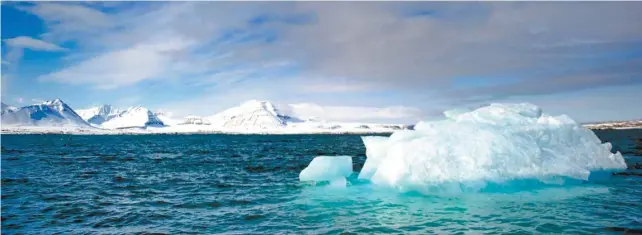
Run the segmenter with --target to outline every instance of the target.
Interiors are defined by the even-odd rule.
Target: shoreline
[[[399,130],[362,131],[347,130],[343,131],[311,130],[298,131],[290,130],[277,130],[255,131],[231,130],[227,131],[221,130],[193,131],[167,131],[145,130],[130,131],[102,129],[94,130],[83,129],[69,130],[57,130],[49,129],[41,130],[26,128],[28,129],[14,129],[10,128],[0,130],[0,135],[21,135],[40,134],[45,135],[49,134],[60,135],[389,135]],[[586,128],[592,130],[619,130],[642,129],[642,126],[618,127],[599,127],[583,126]]]
[[[45,135],[49,134],[62,135],[390,135],[395,131],[320,131],[263,131],[259,132],[253,131],[128,131],[106,130],[100,130],[98,131],[92,130],[21,130],[2,129],[0,132],[1,135],[21,135],[40,134]]]

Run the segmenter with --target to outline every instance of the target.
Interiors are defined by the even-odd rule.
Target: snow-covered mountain
[[[607,122],[595,123],[585,124],[584,126],[590,129],[625,129],[642,128],[642,120],[632,120],[628,121],[615,121]]]
[[[250,133],[273,134],[324,133],[387,133],[403,129],[413,129],[412,125],[325,121],[315,118],[297,116],[292,110],[292,105],[279,106],[267,101],[251,100],[210,116],[187,116],[181,119],[173,117],[171,113],[161,112],[155,112],[143,107],[133,107],[126,109],[117,109],[109,105],[103,105],[87,109],[75,111],[60,99],[50,101],[18,108],[2,103],[1,107],[2,121],[2,132],[25,133],[103,133],[107,134],[136,133]],[[642,128],[642,121],[634,121],[586,124],[585,126],[592,129],[613,128]]]
[[[64,126],[85,127],[89,127],[89,124],[84,120],[71,108],[60,99],[56,99],[51,101],[47,101],[40,104],[36,104],[18,108],[13,108],[4,104],[3,103],[2,122],[2,126]]]
[[[303,133],[348,132],[391,132],[395,130],[406,129],[411,127],[407,125],[382,124],[331,122],[316,119],[295,117],[288,113],[291,107],[280,107],[268,101],[251,100],[234,107],[230,108],[211,116],[206,117],[194,116],[185,117],[178,125],[183,126],[188,126],[193,129],[210,130],[236,131],[244,133],[260,132],[261,133],[295,133],[299,132]]]
[[[182,121],[178,120],[174,119],[174,118],[171,112],[168,112],[156,111],[152,113],[157,117],[155,118],[159,119],[162,123],[163,121],[163,124],[168,126],[180,124],[179,123]]]
[[[118,116],[122,111],[114,108],[110,105],[102,105],[86,109],[77,110],[77,113],[85,120],[90,124],[99,125],[113,118]]]
[[[2,102],[0,102],[1,104],[1,112],[4,113],[6,111],[13,111],[17,110],[17,108],[6,104]]]
[[[164,122],[154,113],[148,109],[143,107],[131,107],[125,110],[116,109],[110,105],[102,105],[77,111],[81,117],[89,123],[97,127],[108,129],[139,128],[144,128],[150,126],[165,126]]]
[[[107,120],[100,125],[103,128],[111,129],[134,128],[142,128],[150,126],[164,126],[164,124],[153,112],[146,108],[142,107],[132,107],[120,112],[116,115]]]
[[[155,112],[143,107],[132,107],[124,110],[115,108],[110,105],[103,105],[76,112],[58,99],[37,105],[28,106],[16,109],[3,103],[2,124],[12,126],[50,126],[73,125],[89,127],[93,126],[92,131],[103,133],[176,133],[262,133],[266,134],[275,133],[360,133],[391,132],[395,130],[411,128],[406,125],[398,125],[359,123],[331,122],[316,119],[296,117],[288,113],[292,108],[287,105],[279,107],[268,101],[251,100],[243,103],[238,106],[227,109],[213,115],[204,117],[198,116],[188,116],[180,120],[173,117],[171,113]],[[3,128],[3,131],[21,132],[21,130]],[[34,132],[32,127],[25,132]],[[45,132],[52,132],[48,128]]]
[[[194,116],[186,116],[183,121],[178,124],[180,125],[212,125],[212,121],[208,117]]]
[[[236,107],[230,108],[214,115],[208,118],[210,123],[224,128],[243,129],[270,129],[286,127],[289,122],[299,122],[300,120],[283,114],[275,105],[267,101],[250,100]]]

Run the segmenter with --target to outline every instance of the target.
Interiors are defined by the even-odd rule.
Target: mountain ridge
[[[149,126],[164,126],[164,123],[150,110],[144,107],[140,106],[129,107],[129,108],[123,110],[114,108],[110,105],[105,104],[87,109],[80,110],[84,119],[88,122],[94,124],[95,126],[107,129],[140,128],[145,128]]]
[[[54,99],[56,100],[46,101],[40,104],[35,104],[13,109],[9,109],[6,113],[3,104],[2,121],[2,125],[17,126],[65,126],[92,127],[69,106],[60,99]]]
[[[162,112],[156,112],[141,106],[136,106],[125,109],[119,109],[107,104],[97,106],[85,109],[80,109],[76,112],[70,107],[65,104],[63,108],[56,107],[51,109],[63,109],[76,115],[68,115],[71,120],[82,120],[83,125],[90,126],[103,131],[142,131],[146,133],[182,132],[215,133],[305,133],[346,133],[391,132],[402,129],[409,129],[409,125],[385,124],[351,123],[330,122],[313,119],[303,119],[291,115],[285,110],[269,101],[263,100],[249,100],[238,105],[221,111],[209,116],[186,116],[179,121]],[[36,126],[45,126],[36,123],[32,120],[23,118],[19,125],[23,127]],[[58,99],[42,103],[48,105],[63,102]],[[3,124],[10,119],[3,114]],[[63,122],[63,118],[57,122]]]
[[[36,104],[19,107],[15,107],[2,103],[2,133],[10,132],[19,133],[74,133],[78,132],[87,133],[124,134],[132,133],[141,134],[168,133],[215,133],[280,134],[315,133],[390,133],[397,130],[412,129],[413,125],[349,122],[335,122],[309,118],[302,118],[291,115],[288,111],[268,101],[262,100],[250,100],[242,103],[209,116],[185,116],[179,120],[172,118],[171,114],[156,112],[141,106],[136,106],[125,109],[118,109],[106,104],[76,111],[60,99],[56,99]],[[607,122],[596,124],[585,124],[586,128],[597,129],[624,128],[642,128],[642,121],[625,121],[623,122]]]

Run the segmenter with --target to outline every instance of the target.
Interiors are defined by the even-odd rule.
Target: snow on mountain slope
[[[178,124],[180,125],[211,125],[212,123],[210,119],[206,117],[194,116],[186,116],[183,121]]]
[[[110,119],[118,116],[122,111],[114,108],[110,105],[99,105],[101,106],[94,107],[87,109],[77,110],[77,113],[86,121],[91,124],[100,125],[106,121],[110,120]]]
[[[1,104],[1,112],[4,113],[6,111],[13,111],[17,110],[17,108],[6,104],[2,102],[0,102]]]
[[[638,129],[642,128],[642,120],[632,120],[628,121],[618,121],[606,122],[598,123],[584,124],[583,126],[590,129]]]
[[[2,120],[2,124],[8,126],[66,126],[89,127],[88,123],[84,120],[71,108],[60,99],[55,99],[55,100],[43,102],[42,104],[35,104],[15,109],[11,111],[5,112],[3,104]]]
[[[277,106],[267,101],[251,100],[208,117],[194,116],[187,116],[181,120],[174,118],[171,113],[159,112],[153,112],[146,108],[140,107],[134,107],[126,110],[116,109],[109,105],[105,105],[77,111],[77,119],[84,119],[84,125],[98,127],[92,129],[90,133],[110,133],[114,134],[135,133],[139,134],[148,133],[236,133],[259,134],[286,134],[309,133],[390,133],[396,130],[412,128],[406,125],[380,124],[349,122],[329,122],[317,119],[302,118],[291,115],[291,107],[287,105]],[[21,125],[35,125],[41,123],[40,121],[22,121],[24,115],[3,115],[2,124],[27,123]],[[33,128],[22,129],[15,127],[3,128],[3,132],[12,131],[23,133],[53,133],[59,129],[37,130]],[[68,130],[74,132],[70,128],[58,128]],[[8,106],[3,104],[3,108]],[[63,121],[54,121],[58,123]]]
[[[163,126],[169,123],[173,123],[173,120],[163,113],[152,113],[149,109],[142,107],[132,107],[125,110],[117,109],[109,105],[100,105],[100,106],[79,110],[78,113],[81,117],[89,123],[97,127],[108,129],[137,128],[143,128],[149,126]]]
[[[168,125],[170,126],[177,125],[181,123],[181,121],[179,120],[174,119],[172,113],[160,112],[154,112],[153,114],[161,121],[162,121],[164,125]]]
[[[291,129],[310,130],[316,130],[321,131],[325,130],[335,132],[342,132],[342,131],[354,133],[366,133],[370,132],[374,133],[387,132],[392,132],[397,130],[412,129],[412,126],[408,125],[398,124],[388,124],[366,123],[338,122],[312,121],[306,121],[304,122],[292,123],[288,124],[287,128]]]
[[[132,107],[128,109],[119,113],[115,116],[106,121],[101,124],[101,127],[109,129],[136,128],[143,128],[149,126],[164,126],[164,123],[152,112],[148,109],[143,107]]]
[[[288,122],[294,121],[298,121],[298,119],[282,114],[273,104],[267,101],[251,100],[236,107],[230,108],[212,116],[209,119],[212,124],[225,128],[240,129],[267,129],[282,128],[286,126]]]

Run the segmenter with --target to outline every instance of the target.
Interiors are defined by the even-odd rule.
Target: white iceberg
[[[467,112],[459,110],[445,113],[445,120],[418,123],[413,130],[396,131],[389,138],[381,137],[363,137],[367,158],[359,179],[369,179],[374,184],[394,187],[403,190],[422,190],[434,187],[450,187],[445,185],[483,188],[487,182],[502,182],[525,179],[544,181],[557,178],[566,178],[586,180],[593,171],[625,169],[626,165],[620,152],[613,154],[609,143],[602,143],[594,133],[578,124],[566,115],[550,116],[533,104],[523,104],[494,104]]]
[[[388,145],[388,137],[376,136],[363,136],[362,139],[366,148],[366,154],[367,160],[364,164],[360,173],[358,177],[360,179],[370,179],[374,174],[379,166],[382,159],[386,156],[386,152]]]
[[[299,177],[300,181],[312,181],[319,182],[328,181],[333,186],[340,186],[345,187],[347,182],[345,177],[349,177],[352,173],[352,156],[319,156],[314,158],[310,164],[302,171],[300,173]]]

